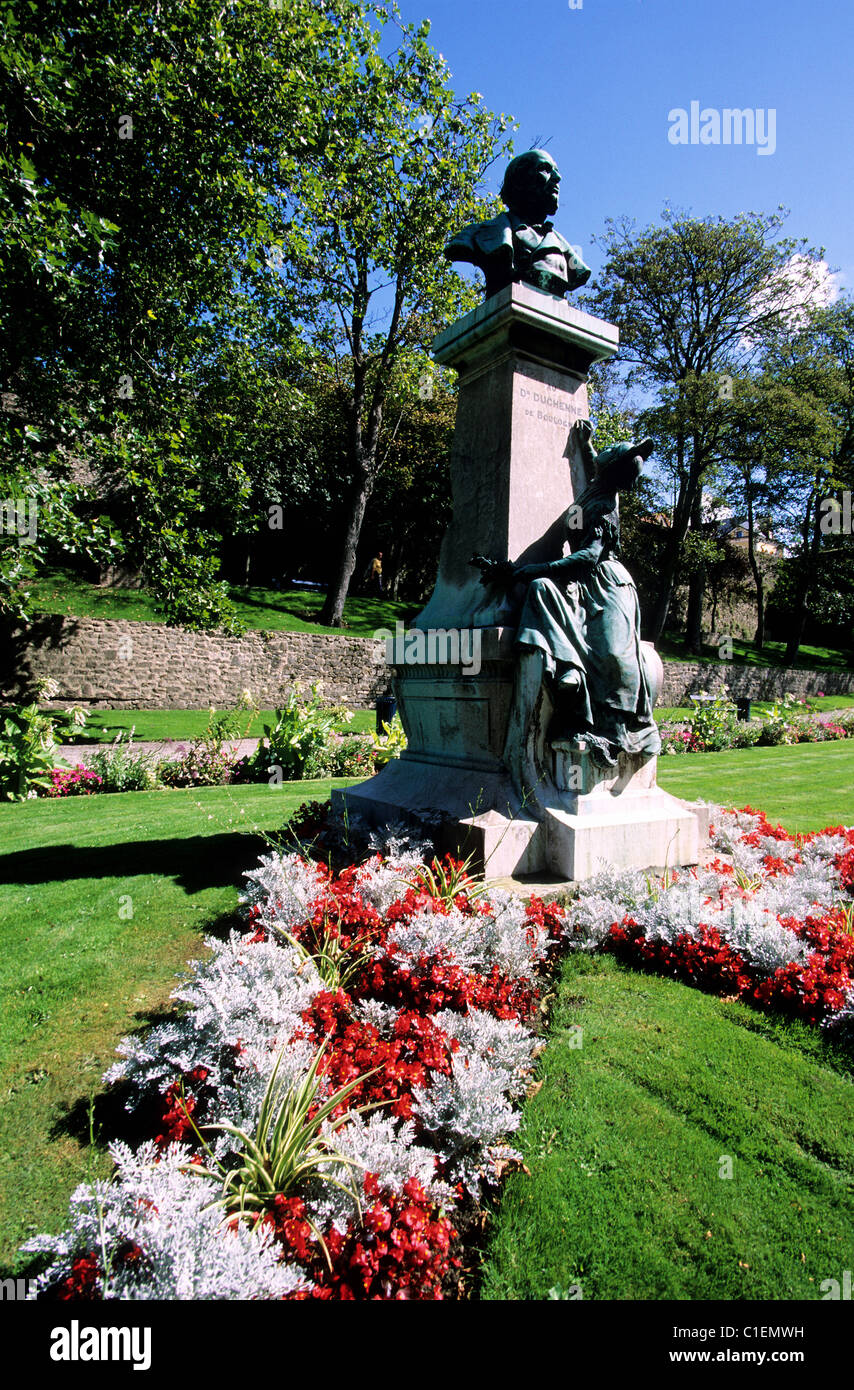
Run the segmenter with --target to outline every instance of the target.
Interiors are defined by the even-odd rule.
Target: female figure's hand
[[[514,567],[512,561],[494,559],[480,555],[476,555],[471,558],[470,563],[481,571],[481,582],[485,584],[493,583],[508,587],[514,581]]]

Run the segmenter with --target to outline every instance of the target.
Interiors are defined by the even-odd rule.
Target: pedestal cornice
[[[563,300],[523,284],[512,284],[452,324],[435,338],[432,347],[433,356],[442,365],[451,366],[464,373],[476,369],[484,359],[494,361],[504,348],[549,365],[576,372],[584,377],[594,362],[614,356],[619,342],[619,330],[615,325],[581,311]]]

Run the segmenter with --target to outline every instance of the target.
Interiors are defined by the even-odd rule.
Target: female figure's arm
[[[566,578],[572,579],[578,570],[595,566],[600,560],[604,547],[603,538],[599,535],[593,535],[584,547],[567,556],[555,561],[538,563],[516,567],[513,572],[513,579],[527,581],[539,578],[551,578],[559,580]]]

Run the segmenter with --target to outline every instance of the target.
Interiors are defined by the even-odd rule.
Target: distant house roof
[[[734,535],[743,535],[745,539],[748,534],[748,522],[746,517],[734,517],[719,523],[717,535],[722,538]],[[772,540],[770,526],[766,521],[764,524],[754,520],[754,534],[758,537],[768,540]]]

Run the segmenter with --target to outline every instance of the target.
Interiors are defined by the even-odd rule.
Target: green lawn
[[[534,1300],[581,1294],[584,1300],[742,1300],[819,1299],[821,1282],[854,1267],[854,1134],[851,1123],[851,1078],[846,1059],[806,1025],[769,1019],[741,1003],[712,998],[677,982],[632,971],[605,957],[570,957],[565,963],[551,1022],[551,1040],[540,1062],[541,1090],[527,1102],[518,1144],[528,1171],[511,1174],[495,1218],[483,1271],[482,1298]]]
[[[852,651],[806,644],[801,646],[793,664],[796,668],[813,669],[852,669]],[[735,663],[765,666],[782,666],[786,646],[785,642],[767,641],[760,652],[752,642],[733,638],[732,643],[733,659]],[[684,640],[674,633],[666,633],[656,646],[663,660],[686,662],[708,661],[717,663],[720,659],[717,648],[707,647],[700,656],[687,650]]]
[[[74,742],[103,743],[112,741],[118,733],[127,733],[133,728],[136,741],[158,741],[165,740],[188,741],[201,736],[209,719],[209,710],[165,709],[91,709],[88,723]],[[340,724],[341,729],[356,733],[370,732],[375,729],[375,710],[355,710],[352,721]],[[828,696],[811,700],[812,707],[817,710],[843,709],[854,706],[854,696]],[[692,707],[660,707],[654,712],[658,722],[684,721],[693,713]],[[240,737],[261,737],[264,723],[272,721],[274,710],[262,710],[249,726],[241,725]],[[752,713],[756,716],[771,710],[771,702],[759,702],[752,705]]]
[[[658,782],[665,790],[685,799],[713,801],[728,805],[752,805],[764,810],[772,822],[779,822],[791,833],[822,829],[829,824],[854,824],[854,739],[824,743],[724,751],[715,753],[662,756],[658,763]]]
[[[164,622],[152,594],[145,590],[101,588],[64,572],[54,572],[34,580],[29,585],[34,610],[45,614],[139,621]],[[300,589],[278,590],[257,586],[249,588],[230,586],[229,592],[239,616],[249,629],[298,631],[323,634],[341,631],[320,625],[317,618],[325,598],[325,593]],[[378,628],[394,629],[397,619],[406,622],[413,617],[420,605],[356,596],[346,600],[344,615],[345,635],[370,638]]]
[[[189,741],[202,735],[209,719],[209,710],[167,709],[102,709],[92,708],[87,725],[73,741],[84,743],[109,743],[120,733],[127,733],[133,728],[135,741]],[[340,725],[342,730],[358,733],[372,732],[375,728],[375,710],[355,710],[353,719]],[[854,696],[827,696],[811,700],[811,707],[819,712],[854,707]],[[249,725],[241,724],[240,737],[260,737],[263,733],[263,724],[273,720],[274,710],[262,710]],[[660,707],[654,712],[657,722],[686,721],[693,712],[692,707]],[[772,702],[757,702],[752,705],[752,714],[756,718],[771,710]]]
[[[486,1295],[541,1298],[552,1285],[572,1283],[582,1227],[587,1230],[585,1280],[598,1271],[585,1296],[633,1296],[594,1292],[615,1287],[619,1247],[636,1218],[640,1245],[626,1247],[626,1270],[634,1282],[648,1263],[647,1297],[663,1297],[699,1278],[698,1287],[732,1289],[731,1250],[760,1250],[757,1289],[789,1274],[782,1222],[802,1249],[843,1264],[837,1247],[838,1073],[814,1033],[768,1022],[750,1011],[596,961],[590,967],[605,993],[590,1002],[608,1023],[615,1049],[625,1021],[623,1051],[585,1051],[585,1088],[574,1094],[558,1125],[536,1118],[551,1093],[547,1085],[527,1113],[528,1166],[535,1172],[537,1143],[567,1178],[597,1198],[590,1217],[572,1185],[565,1202],[511,1182],[507,1221],[531,1220],[530,1242],[548,1241],[541,1203],[567,1222],[541,1270],[536,1252],[517,1281],[510,1255],[521,1239],[497,1235]],[[109,1138],[123,1119],[99,1082],[120,1037],[155,1019],[166,1009],[175,974],[199,951],[205,930],[223,930],[235,907],[241,877],[297,804],[329,795],[328,782],[129,794],[0,805],[0,875],[6,886],[0,908],[0,1058],[3,1104],[0,1108],[0,1277],[26,1267],[16,1248],[30,1233],[63,1226],[70,1192],[89,1174],[110,1171],[103,1144],[88,1145],[88,1099],[97,1096],[96,1115]],[[661,782],[677,795],[760,805],[794,831],[854,818],[854,741],[661,759]],[[723,1195],[699,1162],[732,1151],[751,1163]],[[553,1035],[557,1043],[581,989],[578,961],[567,963],[562,1007]],[[744,1074],[735,1075],[733,1116],[718,1122],[733,1065],[743,1060]],[[632,1057],[662,1079],[660,1093],[632,1070]],[[810,1294],[747,1292],[672,1296],[810,1297]],[[587,1183],[602,1170],[618,1188],[617,1198]],[[719,1239],[696,1250],[696,1220]],[[765,1180],[784,1216],[762,1205]],[[590,1127],[582,1154],[587,1170],[576,1166],[576,1142]],[[773,1260],[759,1240],[764,1219],[768,1245],[783,1252]],[[561,1067],[553,1044],[546,1055],[546,1067]],[[567,1132],[563,1153],[548,1136]],[[837,1264],[829,1263],[820,1277],[837,1276]],[[602,1253],[610,1229],[614,1250]],[[655,1250],[641,1259],[645,1239]]]
[[[266,848],[263,836],[278,831],[287,815],[305,799],[325,799],[333,783],[325,782],[128,794],[0,805],[0,879],[4,884],[0,916],[0,1268],[21,1265],[14,1252],[27,1235],[64,1224],[70,1192],[86,1177],[91,1162],[99,1175],[110,1171],[105,1153],[88,1149],[87,1099],[102,1092],[101,1074],[115,1059],[116,1042],[166,1009],[176,973],[202,948],[202,935],[234,912],[241,875]]]
[[[127,734],[133,728],[135,741],[190,741],[202,736],[209,719],[209,710],[128,709],[91,709],[87,724],[72,741],[80,743],[110,743],[119,733]],[[263,709],[249,724],[245,717],[241,724],[238,737],[262,737],[265,723],[274,722],[275,711]],[[376,714],[374,710],[358,710],[351,721],[341,723],[340,728],[355,733],[372,732],[376,727]]]

